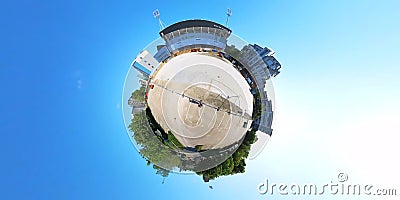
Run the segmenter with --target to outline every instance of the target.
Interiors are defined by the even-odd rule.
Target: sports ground
[[[190,147],[194,147],[198,145],[202,145],[202,149],[209,149],[222,148],[230,145],[240,140],[249,128],[251,122],[251,116],[253,109],[253,97],[249,90],[249,87],[246,81],[242,76],[232,65],[229,61],[209,53],[191,52],[174,57],[158,69],[151,79],[150,84],[155,85],[148,92],[148,104],[154,117],[166,132],[170,131],[180,142],[183,146]]]

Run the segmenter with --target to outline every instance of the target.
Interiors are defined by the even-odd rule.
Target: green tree
[[[144,87],[140,87],[139,89],[134,91],[131,96],[134,100],[135,99],[140,102],[145,102],[145,98],[146,88]]]
[[[157,170],[156,171],[156,174],[158,174],[162,176],[163,177],[167,177],[169,175],[170,171],[156,165],[153,165],[153,169]]]
[[[139,146],[139,151],[142,156],[152,163],[158,166],[162,166],[164,168],[168,169],[172,169],[175,167],[179,166],[180,162],[180,158],[172,151],[159,140],[149,125],[148,120],[146,116],[145,110],[134,115],[130,124],[128,128],[134,133],[133,136],[135,140]]]
[[[224,51],[230,55],[231,56],[238,60],[240,60],[243,56],[243,55],[240,50],[235,47],[235,45],[227,45]]]
[[[239,173],[244,173],[246,164],[245,161],[249,154],[251,144],[255,143],[257,136],[256,138],[255,130],[252,130],[247,132],[242,142],[242,143],[234,153],[223,162],[215,167],[201,172],[197,172],[198,175],[202,175],[204,180],[206,181],[214,179],[220,176],[224,176],[231,175]]]

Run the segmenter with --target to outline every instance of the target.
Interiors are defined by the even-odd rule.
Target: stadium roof
[[[197,27],[205,27],[216,28],[222,30],[224,30],[230,33],[231,33],[231,30],[228,28],[220,24],[211,21],[205,20],[201,20],[197,19],[195,20],[189,20],[181,21],[171,25],[160,31],[160,33],[159,33],[161,37],[164,35],[165,35],[174,31],[186,28]]]

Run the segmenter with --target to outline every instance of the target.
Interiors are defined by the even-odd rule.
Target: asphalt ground
[[[202,53],[192,52],[194,53],[186,53],[173,58],[167,63],[160,68],[151,80],[151,84],[155,86],[148,92],[148,104],[155,118],[166,132],[171,131],[175,136],[184,146],[191,147],[198,145],[203,145],[203,149],[222,148],[238,141],[242,138],[248,129],[251,123],[251,118],[253,101],[253,97],[250,92],[248,84],[239,72],[229,62],[224,59]],[[247,125],[243,127],[246,121]],[[188,101],[192,98],[192,102]]]

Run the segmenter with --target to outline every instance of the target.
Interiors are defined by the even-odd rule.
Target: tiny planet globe
[[[195,173],[201,176],[207,182],[220,176],[225,176],[245,172],[246,160],[253,159],[260,153],[272,134],[272,124],[274,105],[274,91],[271,79],[280,73],[281,65],[272,49],[254,44],[249,44],[237,36],[226,26],[212,21],[195,19],[180,21],[162,29],[159,33],[160,37],[139,52],[128,71],[124,86],[123,99],[123,115],[128,134],[132,142],[144,159],[156,169],[158,174],[165,176],[170,172]]]

